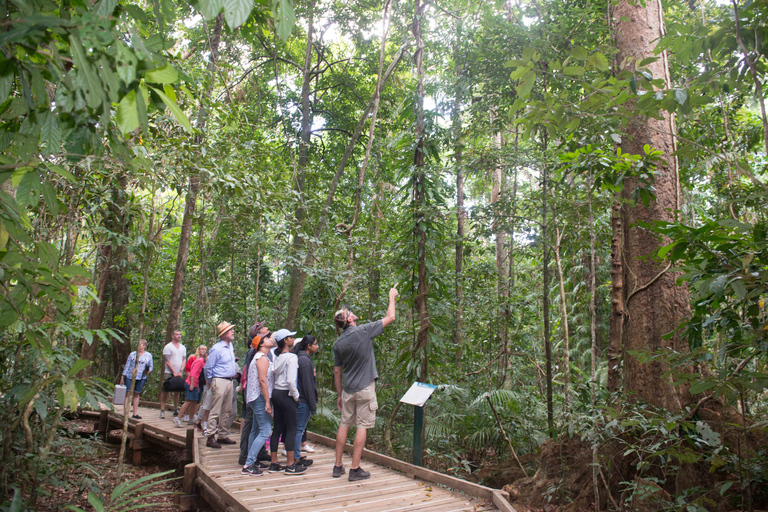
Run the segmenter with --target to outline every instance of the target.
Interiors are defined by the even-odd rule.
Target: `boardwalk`
[[[180,503],[184,509],[194,508],[196,497],[201,495],[211,506],[222,512],[266,511],[275,512],[327,511],[408,512],[494,511],[515,512],[498,491],[466,482],[407,464],[367,450],[364,454],[363,467],[371,473],[371,479],[360,482],[349,482],[346,474],[341,478],[331,478],[335,458],[330,439],[310,433],[316,452],[307,456],[315,461],[304,474],[266,473],[258,477],[242,475],[238,463],[239,445],[223,446],[220,450],[205,447],[205,439],[192,429],[174,427],[170,412],[165,419],[160,419],[158,410],[142,406],[139,411],[142,420],[130,420],[129,427],[134,433],[134,463],[140,464],[142,450],[155,445],[177,450],[185,450],[184,485],[186,495],[181,497]],[[109,415],[109,426],[102,425],[101,429],[118,427],[123,417],[113,413]],[[343,462],[348,471],[351,460],[346,452]],[[231,439],[240,440],[237,431]],[[447,488],[437,482],[462,490]],[[284,463],[285,457],[280,455],[279,460]]]

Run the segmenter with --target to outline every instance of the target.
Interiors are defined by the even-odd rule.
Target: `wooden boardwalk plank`
[[[336,461],[333,447],[315,443],[316,452],[303,454],[314,461],[307,471],[298,475],[265,472],[257,477],[241,474],[241,468],[238,464],[239,444],[224,446],[220,449],[207,448],[200,432],[192,429],[194,433],[199,482],[216,495],[216,509],[224,506],[239,512],[411,512],[480,512],[499,510],[487,499],[483,499],[410,477],[403,473],[364,459],[363,467],[372,474],[369,480],[349,482],[348,478],[351,456],[345,452],[342,459],[347,473],[340,478],[332,478],[332,468]],[[189,427],[177,428],[169,411],[165,419],[160,419],[158,410],[141,406],[139,410],[142,420],[129,420],[129,426],[133,431],[138,423],[143,423],[145,439],[156,439],[158,443],[171,445],[185,441]],[[110,413],[110,428],[122,421],[122,415]],[[239,431],[231,432],[230,438],[239,442]],[[286,457],[279,453],[278,460],[284,465]],[[380,457],[384,464],[389,464],[386,457]]]

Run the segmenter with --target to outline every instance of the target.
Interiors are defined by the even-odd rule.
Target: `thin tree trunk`
[[[147,238],[147,247],[143,272],[143,283],[141,309],[139,318],[138,335],[139,340],[143,339],[144,335],[148,294],[149,270],[154,250],[154,221],[156,213],[155,198],[155,193],[153,190],[152,203],[152,208],[150,216]]]
[[[466,214],[464,207],[463,143],[462,138],[462,123],[461,110],[463,102],[463,82],[462,78],[463,68],[460,62],[459,42],[461,41],[463,29],[463,19],[459,19],[457,23],[457,31],[454,50],[454,61],[456,66],[455,95],[454,101],[452,127],[454,143],[454,156],[456,168],[456,203],[457,237],[455,247],[455,292],[456,300],[454,344],[456,348],[456,362],[460,362],[463,342],[463,310],[464,304],[463,263]]]
[[[598,439],[597,435],[596,378],[597,358],[598,360],[596,330],[597,326],[596,309],[596,236],[594,226],[594,218],[592,200],[592,176],[590,171],[587,183],[587,196],[589,212],[588,220],[590,240],[590,268],[589,284],[590,300],[589,304],[590,322],[591,357],[590,390],[590,400],[592,415],[592,431],[594,440]],[[600,512],[600,495],[598,477],[599,468],[598,463],[598,443],[593,440],[592,455],[592,479],[594,496],[595,512]]]
[[[423,15],[423,8],[420,0],[415,0],[415,9],[412,30],[416,43],[416,49],[414,54],[415,72],[417,82],[415,108],[415,115],[416,121],[415,130],[416,148],[413,161],[414,168],[413,181],[414,240],[416,244],[417,288],[414,307],[419,319],[419,328],[417,333],[414,354],[420,361],[420,368],[416,379],[422,382],[426,382],[428,378],[428,363],[427,348],[431,323],[428,311],[427,298],[429,291],[426,260],[427,235],[424,226],[426,194],[425,160],[424,155],[425,148],[424,99],[424,78],[423,59],[424,45],[421,32],[421,19]]]
[[[499,316],[497,325],[498,343],[503,349],[501,367],[505,369],[508,363],[509,353],[507,336],[508,316],[508,299],[506,237],[506,232],[501,219],[500,204],[505,195],[506,181],[503,168],[500,161],[501,157],[502,141],[501,131],[497,131],[493,136],[494,146],[496,157],[492,173],[491,205],[495,205],[492,229],[494,234],[495,242],[495,258],[497,281],[496,297]],[[500,386],[504,386],[505,382],[506,370],[502,375]],[[494,124],[495,118],[494,111],[491,111],[491,124]]]
[[[195,213],[197,197],[200,187],[200,175],[194,172],[189,179],[181,230],[175,270],[170,300],[168,320],[166,324],[165,343],[169,343],[173,332],[179,328],[180,322],[184,283],[188,259],[193,220]],[[210,38],[210,56],[207,68],[208,72],[211,76],[215,70],[223,24],[223,12],[217,16],[212,34]],[[202,144],[206,120],[206,112],[205,107],[201,105],[198,114],[197,126],[201,133],[194,138],[197,145]],[[215,82],[212,78],[211,85]]]
[[[609,391],[617,391],[621,384],[621,368],[624,320],[625,313],[624,308],[624,283],[623,246],[624,234],[620,202],[615,201],[611,209],[611,225],[612,229],[611,250],[611,313],[609,325],[608,370],[607,387]]]
[[[551,333],[549,317],[549,247],[547,229],[547,209],[548,177],[547,168],[545,164],[542,171],[542,233],[543,255],[543,269],[542,312],[543,316],[544,340],[546,362],[546,393],[548,434],[554,438],[553,387]]]
[[[556,224],[555,229],[556,244],[552,247],[554,252],[559,283],[560,306],[560,310],[563,338],[564,345],[563,350],[563,371],[564,393],[564,401],[566,416],[570,419],[570,407],[571,403],[570,392],[570,356],[569,337],[568,318],[566,304],[566,298],[562,265],[560,254],[560,248],[563,234],[560,229]]]

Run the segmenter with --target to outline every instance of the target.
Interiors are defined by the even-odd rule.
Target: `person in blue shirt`
[[[125,365],[123,373],[121,377],[121,384],[125,385],[127,391],[130,391],[134,368],[136,368],[136,380],[134,384],[132,405],[133,407],[133,419],[143,419],[138,414],[139,397],[142,390],[147,379],[147,375],[153,370],[153,359],[151,353],[146,351],[147,345],[147,340],[140,340],[138,346],[138,351],[131,352]]]
[[[217,334],[219,341],[209,350],[209,356],[204,368],[207,382],[209,383],[212,401],[207,426],[204,434],[207,438],[206,446],[212,448],[221,448],[221,444],[237,444],[234,440],[229,439],[228,427],[231,423],[228,418],[233,414],[232,407],[233,389],[232,380],[236,378],[238,371],[232,342],[235,336],[234,326],[227,322],[220,322],[217,327]]]

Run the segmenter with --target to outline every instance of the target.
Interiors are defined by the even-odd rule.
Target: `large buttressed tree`
[[[670,411],[678,411],[690,401],[687,391],[675,387],[672,375],[665,375],[669,369],[659,357],[644,364],[636,352],[655,352],[661,350],[687,351],[687,342],[677,334],[670,335],[690,313],[688,289],[676,284],[677,275],[657,260],[656,253],[666,243],[649,229],[647,223],[674,220],[675,212],[680,209],[680,188],[675,151],[675,124],[673,115],[665,111],[660,111],[653,117],[634,111],[623,129],[621,148],[624,153],[647,156],[647,149],[660,151],[661,155],[648,170],[647,179],[641,171],[625,181],[621,199],[621,233],[617,234],[622,240],[622,266],[623,288],[619,294],[623,309],[623,328],[620,333],[623,359],[624,389],[631,399],[637,398]],[[643,60],[659,57],[645,68],[657,79],[663,79],[665,89],[670,85],[666,53],[656,56],[653,48],[665,32],[661,2],[654,0],[643,3],[623,0],[611,8],[611,20],[616,50],[617,72],[633,72]],[[613,329],[610,336],[617,336]]]

